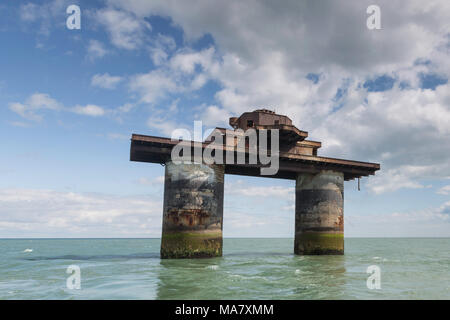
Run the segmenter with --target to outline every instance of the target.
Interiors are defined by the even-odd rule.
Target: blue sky
[[[368,0],[355,4],[332,1],[315,4],[299,1],[286,1],[276,8],[264,1],[241,3],[237,1],[196,1],[195,5],[180,1],[5,1],[0,4],[0,125],[1,148],[0,167],[0,237],[156,237],[160,236],[164,170],[162,166],[128,161],[131,133],[168,136],[175,127],[193,129],[193,120],[202,120],[205,128],[227,126],[228,118],[263,106],[290,116],[297,127],[309,132],[309,139],[323,141],[319,155],[382,163],[382,170],[377,176],[362,180],[362,190],[358,193],[356,181],[345,182],[345,236],[450,236],[450,93],[448,80],[450,73],[450,43],[449,6],[446,1],[433,1],[425,8],[417,0],[401,5],[381,0],[382,30],[367,30],[366,24]],[[227,176],[225,191],[224,236],[292,237],[294,232],[294,181]],[[81,30],[66,29],[66,7],[75,3],[81,7]]]

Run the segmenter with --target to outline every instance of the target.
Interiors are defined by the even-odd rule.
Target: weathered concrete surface
[[[224,180],[224,166],[200,164],[194,163],[177,165],[170,161],[165,166],[164,204],[163,213],[163,226],[161,248],[161,258],[190,258],[213,257],[222,255],[222,232],[223,210]]]
[[[298,174],[296,181],[296,206],[295,229],[295,239],[294,250],[295,254],[308,255],[344,254],[344,227],[343,214],[344,176],[342,172],[336,172],[328,170],[324,170],[317,174]]]

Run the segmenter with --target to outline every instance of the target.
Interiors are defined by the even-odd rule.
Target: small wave
[[[303,270],[297,269],[296,268],[295,273],[296,275],[300,275],[300,274],[304,275],[308,274],[312,274],[313,272]]]
[[[247,276],[236,274],[230,274],[230,277],[241,280],[249,280],[260,279],[266,281],[270,281],[267,277],[261,276]]]
[[[23,251],[24,253],[28,253],[33,252],[33,249],[30,249],[28,248]]]

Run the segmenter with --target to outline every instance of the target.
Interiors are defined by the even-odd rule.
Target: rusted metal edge
[[[266,129],[264,130],[279,129],[277,130],[291,131],[295,133],[304,139],[304,138],[308,137],[308,132],[301,130],[292,125],[280,124],[276,125],[256,125],[255,128],[257,130]]]
[[[375,171],[380,169],[380,164],[374,163],[350,160],[326,157],[318,156],[304,155],[300,155],[291,153],[283,152],[279,152],[280,160],[303,160],[308,162],[323,163],[346,166],[357,167],[364,168],[371,171],[373,170]],[[165,138],[161,137],[133,134],[131,140],[133,142],[140,142],[148,143],[162,147],[171,148],[180,142],[175,140],[174,141],[169,138]],[[198,147],[202,146],[203,149],[210,144],[203,142],[186,141],[182,142],[192,146],[193,144]],[[224,145],[221,150],[228,151],[235,151],[234,147]],[[131,150],[131,154],[133,150],[133,143],[132,142]],[[156,149],[152,152],[158,152]],[[135,161],[130,158],[131,161]]]

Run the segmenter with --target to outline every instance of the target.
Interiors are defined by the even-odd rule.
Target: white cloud
[[[56,111],[62,109],[62,105],[52,98],[47,94],[41,93],[35,93],[26,100],[24,104],[15,102],[9,104],[9,109],[24,118],[30,120],[34,121],[38,121],[42,120],[42,115],[38,114],[39,111],[46,110],[51,110]]]
[[[265,57],[277,51],[282,52],[286,65],[294,69],[310,71],[325,67],[338,65],[344,68],[359,71],[367,69],[381,71],[389,70],[387,66],[400,64],[409,65],[418,57],[428,56],[438,41],[441,34],[449,30],[449,22],[447,16],[449,5],[446,1],[432,1],[426,6],[420,0],[409,1],[407,6],[400,2],[384,0],[378,3],[382,9],[382,23],[383,31],[372,32],[366,28],[366,8],[373,3],[369,0],[352,3],[331,0],[313,4],[307,1],[286,1],[276,6],[264,1],[253,1],[246,3],[236,0],[219,3],[200,0],[194,7],[190,3],[173,0],[150,1],[140,0],[129,1],[111,0],[109,3],[142,17],[158,14],[171,17],[175,23],[181,26],[188,40],[193,40],[210,33],[225,52],[234,54],[256,65],[269,61]]]
[[[104,74],[96,74],[92,77],[91,81],[91,85],[94,86],[100,87],[106,89],[114,89],[123,79],[122,77],[118,76],[112,76],[108,74],[110,73],[106,73]]]
[[[173,113],[178,111],[178,104],[180,100],[180,98],[176,98],[178,99],[173,100],[169,106],[168,109],[170,112],[174,112]]]
[[[135,106],[135,105],[130,103],[126,103],[123,105],[118,107],[117,110],[120,113],[127,113],[131,111]]]
[[[19,8],[19,16],[22,21],[29,24],[32,24],[33,26],[38,25],[38,28],[35,28],[40,35],[49,36],[51,32],[51,30],[55,25],[62,28],[65,26],[66,10],[67,6],[70,4],[70,0],[53,0],[40,4],[36,4],[29,2],[25,4],[21,4]]]
[[[156,35],[158,36],[152,38],[150,42],[149,53],[150,51],[150,56],[155,66],[159,66],[166,62],[169,56],[169,53],[175,49],[176,45],[175,40],[171,37],[160,34]]]
[[[170,62],[171,69],[180,71],[187,74],[193,74],[195,70],[196,66],[200,66],[205,70],[210,68],[213,63],[213,57],[215,50],[211,47],[209,48],[198,52],[186,51],[181,51],[174,56]]]
[[[273,197],[277,199],[286,199],[292,201],[295,199],[295,188],[289,187],[275,186],[257,187],[253,186],[233,185],[231,186],[227,184],[226,187],[226,192],[233,195],[247,196],[251,197],[268,198]]]
[[[72,108],[71,111],[78,114],[96,117],[98,116],[102,116],[105,114],[105,110],[103,108],[96,105],[88,104],[89,105],[81,106],[79,105]]]
[[[123,119],[126,114],[130,112],[137,107],[137,104],[133,103],[126,103],[114,109],[108,110],[108,113],[114,117],[117,122],[122,123],[124,122],[124,119]]]
[[[229,118],[231,115],[228,111],[214,105],[206,106],[203,105],[202,108],[202,112],[201,119],[205,125],[214,126],[220,126],[218,125],[228,126],[228,122]]]
[[[105,27],[110,35],[111,41],[118,48],[129,50],[136,49],[143,44],[145,36],[145,32],[151,30],[150,24],[144,20],[131,13],[108,8],[97,11],[96,15],[97,21]]]
[[[93,61],[98,58],[101,58],[107,54],[108,52],[104,47],[104,46],[100,41],[94,40],[90,40],[87,49],[87,56],[89,60]]]
[[[165,62],[167,60],[168,56],[168,55],[163,49],[159,48],[151,48],[150,51],[150,55],[154,65],[158,66]]]
[[[445,12],[449,12],[450,6],[446,1],[433,1],[425,5],[420,1],[410,1],[406,6],[390,1],[381,1],[383,30],[374,32],[366,28],[366,9],[371,1],[361,1],[356,4],[350,4],[344,1],[326,1],[312,5],[305,1],[287,1],[275,8],[267,2],[259,1],[244,4],[240,1],[228,1],[220,4],[200,1],[195,7],[175,1],[128,1],[110,0],[111,10],[125,12],[138,18],[136,22],[156,14],[169,17],[182,28],[188,44],[206,34],[210,34],[220,50],[221,56],[212,48],[196,52],[185,48],[170,56],[169,52],[175,47],[153,46],[152,56],[157,69],[132,77],[129,86],[131,91],[138,93],[141,101],[155,105],[169,95],[196,91],[211,79],[217,81],[222,87],[215,95],[217,103],[213,105],[205,104],[196,109],[196,116],[209,125],[225,124],[229,116],[239,114],[252,108],[267,107],[290,116],[298,127],[309,131],[312,139],[324,141],[320,152],[325,155],[378,162],[382,161],[382,171],[370,178],[368,186],[375,193],[391,192],[403,188],[423,188],[423,178],[437,179],[450,176],[450,167],[445,161],[450,155],[448,148],[441,148],[450,143],[449,85],[441,85],[434,91],[420,89],[420,73],[438,73],[445,78],[450,76],[449,41],[450,23]],[[393,89],[383,92],[369,92],[363,85],[365,81],[386,73],[397,80]],[[147,123],[168,133],[177,125],[159,117]],[[305,78],[309,71],[320,75],[317,83]],[[402,90],[398,85],[403,82],[409,84],[409,90]],[[340,98],[335,98],[338,91],[343,93]]]
[[[155,66],[160,66],[167,62],[170,55],[176,48],[176,43],[174,39],[169,36],[163,35],[159,33],[158,35],[152,37],[146,42],[147,48],[149,52],[151,60]]]
[[[51,190],[21,189],[0,189],[0,233],[4,236],[12,236],[31,237],[35,236],[90,237],[106,236],[117,237],[126,237],[141,236],[152,237],[159,236],[161,231],[162,203],[157,200],[153,200],[149,195],[141,196],[122,196],[66,192],[59,192]]]
[[[186,49],[178,52],[144,77],[138,92],[146,102],[153,103],[168,94],[195,91],[211,79],[218,82],[222,88],[215,94],[217,105],[203,105],[196,113],[208,123],[219,122],[222,116],[237,115],[252,108],[267,107],[291,117],[297,126],[310,132],[311,139],[324,141],[320,153],[325,155],[378,162],[382,161],[382,171],[370,179],[369,189],[378,193],[393,191],[403,188],[423,188],[422,179],[438,179],[450,176],[450,166],[447,162],[450,152],[445,146],[450,145],[450,107],[449,84],[438,86],[436,91],[420,89],[420,74],[436,73],[447,79],[450,75],[449,41],[450,27],[448,16],[450,5],[447,1],[431,1],[425,5],[419,0],[409,1],[407,5],[394,1],[381,1],[382,15],[382,31],[371,31],[366,28],[366,9],[371,1],[360,1],[356,4],[343,1],[324,1],[312,4],[307,1],[289,1],[275,7],[265,1],[213,3],[201,0],[195,7],[187,3],[175,1],[128,1],[110,0],[110,5],[133,13],[141,18],[157,14],[169,17],[182,28],[188,44],[206,34],[210,34],[220,50],[221,57],[212,49],[196,52]],[[381,92],[369,92],[364,86],[366,79],[375,79],[385,73],[396,80],[392,90]],[[317,84],[305,77],[311,72],[321,75]],[[157,74],[165,80],[165,85],[158,85]],[[405,91],[398,86],[402,82],[410,84]]]
[[[160,117],[155,115],[148,118],[147,122],[147,126],[151,129],[161,133],[167,136],[171,137],[173,131],[180,128],[180,125],[166,117]]]
[[[445,185],[447,186],[444,186],[437,191],[438,194],[446,195],[450,195],[450,185]]]
[[[9,104],[9,109],[19,115],[25,119],[32,121],[41,121],[43,118],[43,111],[47,110],[56,111],[68,111],[83,115],[92,116],[101,116],[107,113],[103,108],[96,105],[90,104],[84,106],[78,105],[74,107],[66,107],[61,103],[50,97],[50,95],[42,93],[35,93],[28,98],[24,103],[14,102]]]
[[[237,212],[231,211],[226,217],[227,224],[225,228],[225,237],[232,236],[240,235],[245,237],[249,237],[253,236],[252,230],[254,233],[255,229],[261,229],[268,226],[272,225],[272,227],[276,224],[283,224],[281,223],[277,223],[273,220],[262,219],[256,215],[252,215],[244,214],[241,212]]]
[[[141,103],[142,102],[154,104],[172,94],[195,91],[204,86],[210,77],[210,73],[216,69],[216,63],[213,58],[215,51],[212,47],[198,52],[186,51],[183,50],[173,55],[171,59],[162,64],[158,68],[147,73],[134,75],[130,78],[129,87],[130,91],[139,93]],[[196,68],[201,69],[195,73]]]
[[[131,77],[129,85],[130,90],[134,91],[139,93],[141,97],[141,102],[150,103],[154,103],[165,97],[169,93],[176,92],[180,90],[175,81],[171,78],[169,74],[159,70],[155,70],[145,74],[139,74]]]
[[[23,4],[20,8],[20,16],[21,20],[26,21],[34,21],[38,18],[36,14],[39,8],[36,4],[32,3],[26,3],[28,4]]]
[[[450,145],[450,106],[448,102],[450,98],[450,85],[438,86],[435,91],[422,89],[402,90],[397,87],[384,92],[369,92],[356,86],[350,87],[342,108],[326,117],[320,126],[311,132],[311,136],[323,141],[324,152],[341,157],[350,157],[378,162],[382,161],[382,170],[369,179],[369,186],[374,192],[379,193],[397,190],[401,188],[423,188],[421,180],[428,179],[442,179],[450,176],[450,165],[446,160],[450,155],[450,150],[441,146]],[[335,141],[331,146],[328,141]]]
[[[422,1],[411,1],[406,5],[390,1],[381,1],[383,30],[373,32],[366,28],[366,9],[371,1],[361,1],[356,4],[339,1],[326,1],[312,5],[305,1],[287,1],[275,8],[267,2],[255,1],[245,4],[240,1],[229,1],[218,4],[202,1],[193,6],[189,3],[174,1],[127,1],[111,0],[108,7],[97,12],[100,23],[106,28],[114,45],[126,49],[135,49],[144,45],[150,25],[144,19],[153,15],[168,16],[183,29],[187,44],[206,34],[211,34],[220,51],[220,55],[212,48],[196,51],[185,48],[172,53],[176,46],[172,38],[161,35],[153,37],[155,44],[149,44],[148,48],[157,69],[130,77],[129,90],[138,94],[140,101],[154,105],[169,95],[192,92],[204,86],[211,79],[217,81],[222,87],[216,94],[217,104],[203,104],[197,113],[208,125],[223,124],[228,117],[261,106],[268,107],[292,117],[296,125],[309,131],[311,138],[324,141],[320,154],[373,161],[382,161],[382,171],[370,179],[368,185],[376,194],[406,188],[423,188],[423,177],[434,179],[450,176],[450,166],[444,163],[450,155],[445,147],[450,141],[449,85],[441,85],[434,91],[420,89],[420,73],[436,72],[445,77],[450,76],[449,41],[450,23],[447,16],[450,6],[447,1],[432,1],[424,5]],[[373,79],[385,73],[397,79],[393,89],[383,92],[368,92],[363,86],[365,79]],[[168,133],[178,125],[159,116],[147,123]],[[17,113],[33,117],[21,103],[9,106]],[[316,84],[304,77],[310,72],[321,74]],[[409,90],[401,90],[397,85],[403,81],[410,84]],[[345,93],[336,102],[336,93],[340,89]],[[34,19],[24,11],[24,19]]]
[[[142,185],[164,185],[165,177],[163,176],[159,176],[155,178],[149,178],[143,177],[139,178],[137,182]]]
[[[404,212],[383,213],[377,212],[369,214],[353,215],[349,214],[345,216],[346,232],[358,237],[409,237],[413,234],[416,237],[450,237],[450,202],[447,202],[436,208],[429,208]]]
[[[414,189],[418,189],[425,188],[425,186],[411,178],[406,169],[401,167],[402,168],[392,169],[390,170],[386,169],[378,174],[378,175],[369,179],[368,186],[370,190],[377,194],[388,192],[392,192],[403,188]]]

